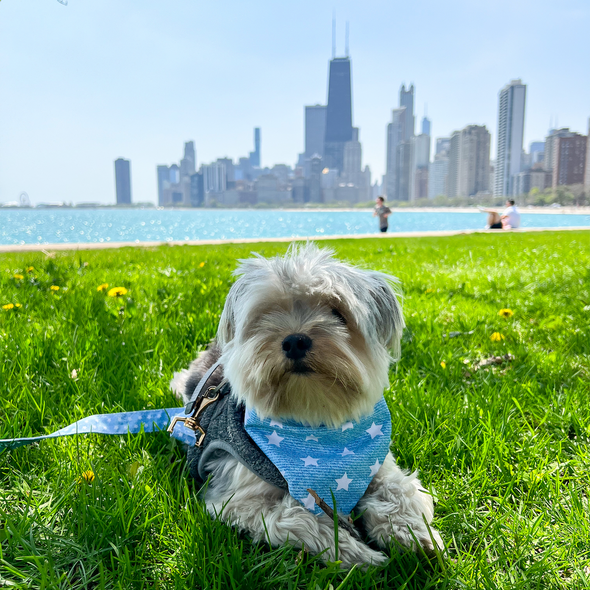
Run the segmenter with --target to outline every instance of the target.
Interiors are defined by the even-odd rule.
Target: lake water
[[[292,211],[270,210],[189,210],[122,209],[0,209],[0,244],[7,245],[71,243],[159,241],[321,236],[377,233],[377,222],[370,211]],[[390,219],[390,232],[479,229],[485,226],[487,216],[481,213],[439,212],[407,212],[395,210]],[[590,215],[527,214],[525,209],[522,213],[522,227],[590,227]]]

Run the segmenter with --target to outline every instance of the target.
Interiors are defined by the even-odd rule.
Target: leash
[[[190,401],[185,406],[165,409],[93,415],[82,419],[50,434],[38,436],[7,439],[0,439],[0,453],[44,440],[82,434],[89,434],[120,435],[166,431],[173,437],[191,446],[201,446],[206,433],[199,423],[199,418],[204,409],[215,402],[226,393],[225,383],[204,390],[207,382],[215,370],[221,365],[217,361],[202,377],[194,391]]]
[[[50,434],[32,437],[5,439],[0,439],[0,453],[5,450],[10,450],[35,443],[44,440],[82,434],[92,434],[117,435],[136,434],[142,432],[150,433],[161,431],[165,431],[176,417],[184,413],[184,407],[154,410],[91,415]],[[194,431],[181,427],[179,423],[170,433],[173,437],[189,445],[194,445],[196,438]]]

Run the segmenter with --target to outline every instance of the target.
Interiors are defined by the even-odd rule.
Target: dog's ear
[[[237,301],[241,290],[240,282],[243,279],[238,279],[231,288],[226,299],[220,319],[216,340],[221,349],[234,338],[235,332],[235,316]]]
[[[370,271],[370,282],[371,284],[370,293],[372,300],[373,320],[380,342],[389,349],[394,360],[398,360],[401,354],[400,342],[405,324],[403,316],[402,308],[397,295],[393,287],[397,281],[392,277],[383,273]]]

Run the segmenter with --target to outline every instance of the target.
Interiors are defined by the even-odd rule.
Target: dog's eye
[[[346,320],[339,310],[338,310],[335,308],[332,309],[332,314],[337,318],[345,325],[347,324]]]

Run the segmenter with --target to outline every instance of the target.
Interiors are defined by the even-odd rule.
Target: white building
[[[219,162],[215,162],[208,165],[204,165],[200,168],[203,175],[203,185],[205,194],[213,192],[216,193],[220,193],[226,190],[226,167],[224,163]]]
[[[521,79],[513,80],[500,91],[499,96],[497,157],[496,162],[494,196],[513,196],[515,187],[515,178],[521,171],[521,162],[523,147],[524,125],[526,94],[526,85],[523,85]]]

